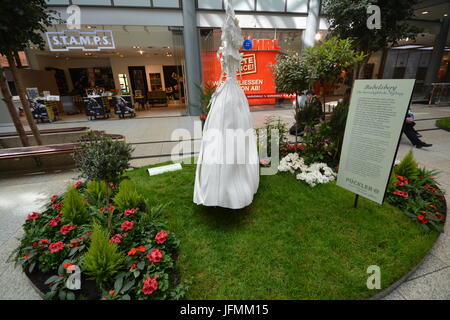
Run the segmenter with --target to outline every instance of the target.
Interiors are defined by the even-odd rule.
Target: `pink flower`
[[[127,217],[131,215],[136,213],[136,209],[128,209],[124,211],[124,216]]]
[[[117,234],[112,237],[111,238],[109,241],[111,243],[121,243],[123,236],[121,234]]]
[[[49,249],[51,253],[53,253],[63,250],[65,247],[64,243],[60,241],[59,242],[53,243],[49,245]]]
[[[83,182],[81,181],[77,181],[73,186],[75,187],[73,188],[78,188],[79,186],[83,184]]]
[[[142,292],[146,295],[150,295],[155,291],[158,289],[158,284],[157,280],[159,276],[155,276],[154,278],[150,277],[147,278],[144,282],[144,284],[142,288]]]
[[[133,229],[134,223],[135,222],[128,221],[124,221],[126,222],[122,223],[121,227],[122,231],[129,231]]]
[[[29,216],[28,214],[27,220],[37,220],[39,217],[39,213],[35,212],[31,213]]]
[[[167,232],[163,231],[160,231],[155,237],[155,241],[159,244],[163,244],[167,239]]]
[[[160,261],[163,257],[162,251],[158,249],[154,249],[147,257],[150,262],[155,263],[160,262]]]
[[[49,223],[48,224],[48,225],[53,227],[57,227],[60,222],[61,222],[62,218],[59,217],[51,219]]]
[[[74,226],[70,225],[65,225],[61,227],[60,231],[62,235],[66,235],[72,231],[74,230]]]

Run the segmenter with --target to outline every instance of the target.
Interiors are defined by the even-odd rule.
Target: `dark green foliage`
[[[45,42],[42,35],[46,32],[48,27],[61,21],[56,15],[56,12],[47,9],[47,4],[45,0],[2,0],[0,8],[0,53],[4,55],[9,55],[14,51],[22,51],[31,43],[37,45],[43,50],[45,46]]]
[[[275,84],[278,92],[285,93],[298,93],[309,88],[309,83],[308,72],[306,67],[299,53],[293,53],[291,52],[287,54],[282,54],[278,55],[277,60],[277,64],[272,66],[274,72],[275,78]]]
[[[125,255],[119,251],[117,244],[109,242],[110,236],[109,232],[104,229],[98,224],[94,223],[93,228],[93,232],[91,240],[91,244],[88,250],[84,256],[82,267],[91,278],[95,280],[97,284],[100,288],[104,288],[107,283],[110,282],[121,268],[125,260]]]
[[[330,122],[331,132],[332,134],[330,138],[332,139],[336,147],[336,151],[335,158],[338,159],[340,158],[343,142],[345,131],[348,114],[349,108],[349,103],[339,102],[336,107],[335,107],[331,116]]]
[[[64,222],[70,224],[75,225],[79,225],[84,224],[88,222],[90,218],[86,204],[84,202],[83,198],[74,187],[70,187],[64,198],[63,214],[63,218]]]
[[[136,208],[140,205],[143,200],[139,193],[136,190],[136,188],[133,182],[129,180],[125,180],[120,183],[119,191],[114,198],[114,202],[118,209],[122,212],[127,209],[132,209]]]
[[[287,128],[284,122],[280,118],[276,119],[272,116],[266,118],[263,129],[262,127],[256,130],[258,141],[258,148],[264,148],[267,152],[267,156],[271,158],[272,152],[272,130],[276,130],[278,133],[278,148],[282,148],[286,144],[287,140]]]
[[[415,179],[418,175],[418,165],[414,158],[413,152],[411,149],[406,156],[403,159],[400,164],[395,167],[395,173],[400,176],[404,177],[410,180],[411,180]]]
[[[83,176],[89,180],[100,181],[105,181],[113,183],[116,183],[125,170],[129,168],[129,163],[133,149],[131,145],[124,142],[125,141],[114,140],[102,134],[90,132],[82,139],[81,147],[76,152],[74,156],[77,165]]]
[[[414,40],[420,29],[407,21],[414,16],[414,5],[419,1],[415,0],[326,0],[322,1],[323,8],[323,12],[327,17],[330,24],[329,30],[331,35],[343,39],[352,39],[354,48],[365,53],[377,51],[393,45],[399,40],[407,38]],[[381,29],[375,29],[371,30],[367,28],[367,20],[369,16],[366,9],[371,5],[378,5],[381,10]]]

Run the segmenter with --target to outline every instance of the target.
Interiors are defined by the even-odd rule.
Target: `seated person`
[[[314,113],[322,120],[324,120],[324,113],[322,107],[322,105],[319,99],[313,90],[307,90],[306,93],[306,98],[303,94],[303,96],[298,96],[297,98],[298,106],[300,110],[300,112],[306,108],[306,106],[313,106],[315,111]],[[298,128],[298,131],[297,128],[297,124],[294,124],[290,129],[289,131],[291,135],[296,135],[302,136],[302,134],[303,128]]]
[[[432,145],[433,144],[428,144],[419,139],[420,138],[417,136],[417,132],[413,129],[415,125],[414,118],[410,117],[409,113],[405,120],[403,128],[403,132],[415,147],[419,149],[423,147],[431,147]]]

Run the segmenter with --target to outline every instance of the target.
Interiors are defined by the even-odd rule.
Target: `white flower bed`
[[[304,162],[303,158],[300,158],[297,153],[291,153],[281,160],[278,169],[281,172],[290,172],[294,174],[298,173],[296,176],[297,180],[305,181],[309,186],[314,187],[318,184],[325,184],[335,180],[336,176],[336,173],[324,163],[315,163],[308,167]]]

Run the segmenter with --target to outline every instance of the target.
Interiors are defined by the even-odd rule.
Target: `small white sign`
[[[176,163],[178,164],[175,164],[164,166],[153,168],[148,169],[149,175],[152,176],[158,175],[161,174],[168,172],[179,171],[177,170],[182,170],[182,167],[180,163]]]

